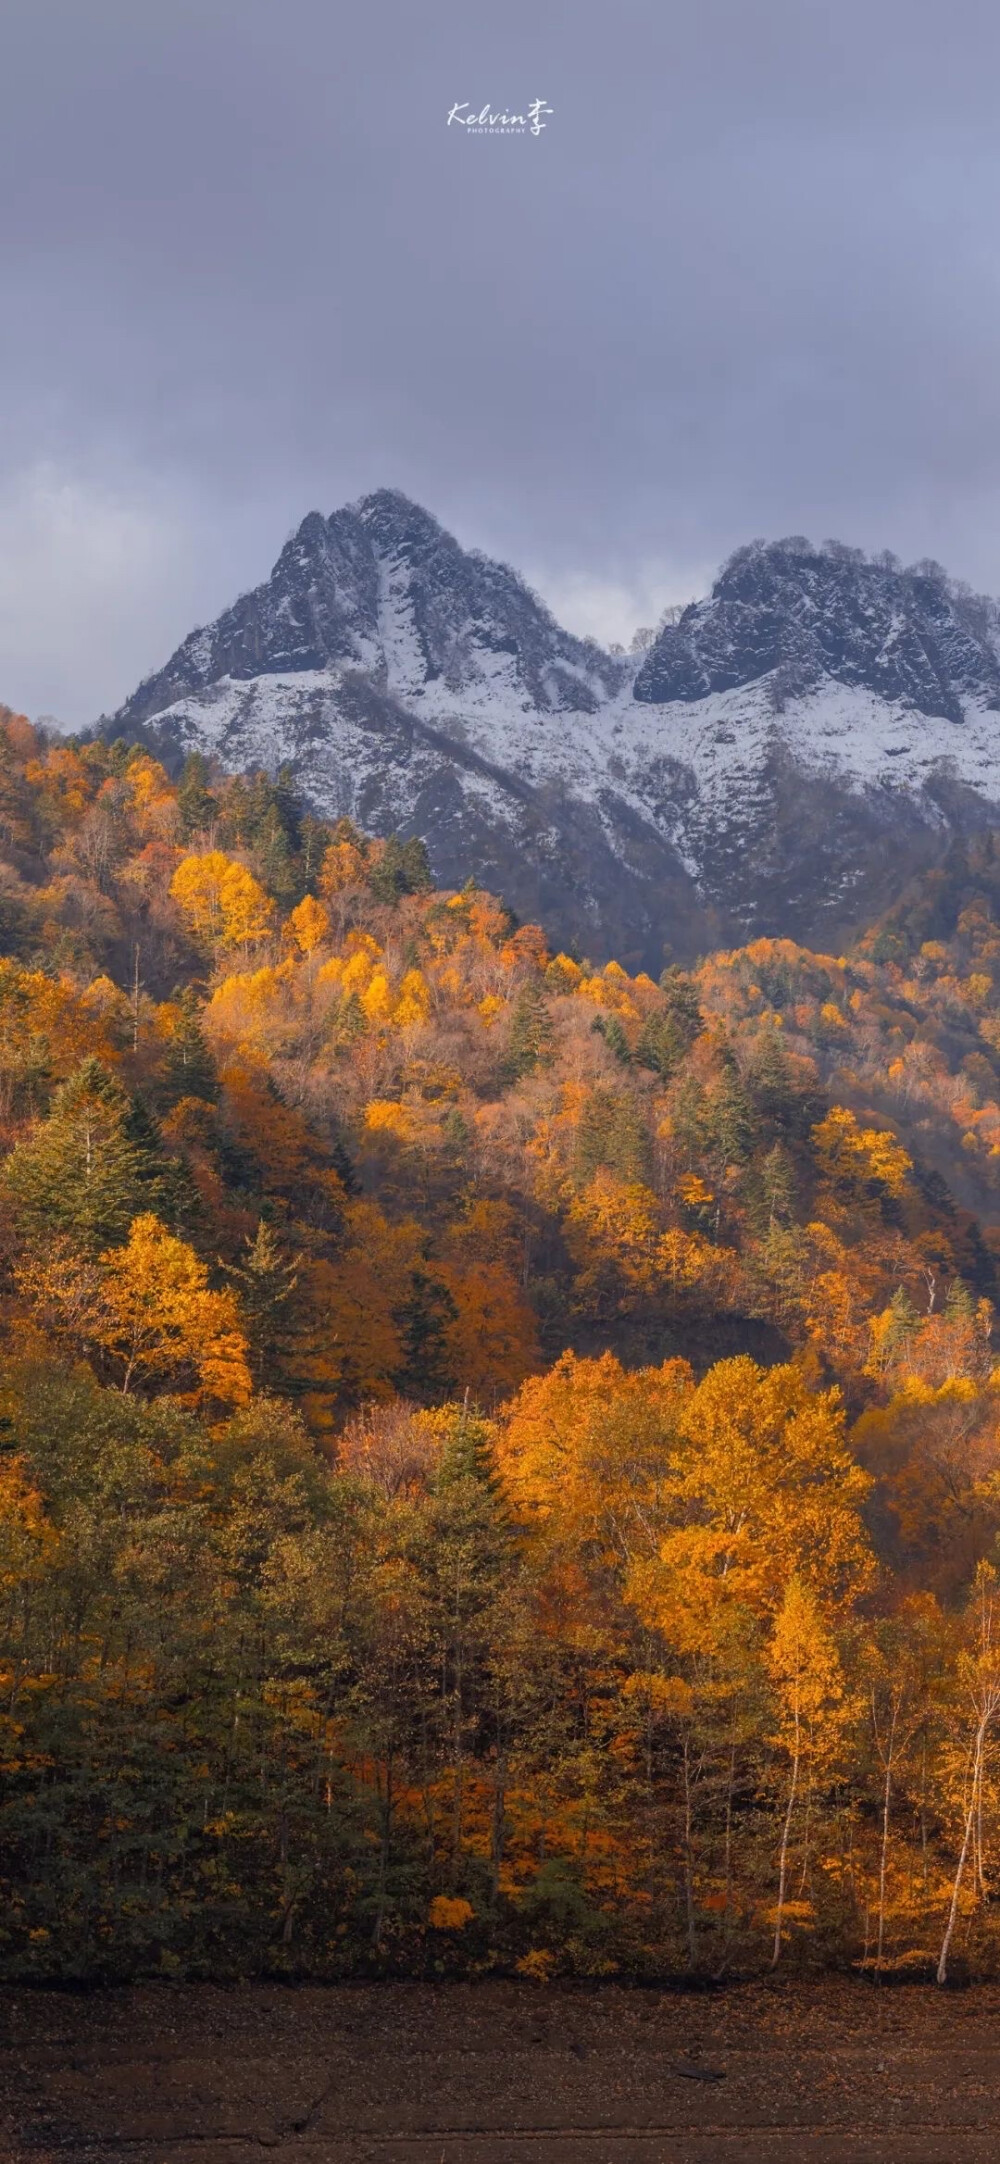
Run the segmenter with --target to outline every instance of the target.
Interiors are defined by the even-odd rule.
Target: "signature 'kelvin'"
[[[457,124],[473,131],[528,132],[537,137],[546,125],[543,114],[551,115],[554,111],[544,100],[538,99],[530,103],[525,113],[494,112],[487,104],[477,113],[469,110],[468,101],[454,104],[448,114],[448,125]]]

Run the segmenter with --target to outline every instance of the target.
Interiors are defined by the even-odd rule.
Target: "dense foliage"
[[[305,814],[283,776],[224,780],[193,757],[177,784],[136,746],[51,742],[5,711],[0,722],[0,1513],[2,1961],[8,1974],[229,1973],[513,1965],[530,1974],[731,1970],[808,1957],[900,1970],[955,1957],[995,1964],[992,1892],[1000,1827],[1000,1611],[994,1574],[1000,1518],[1000,1374],[991,1351],[1000,1211],[1000,851],[988,840],[956,853],[845,958],[770,939],[654,980],[559,953],[476,886],[435,891],[419,842],[375,841]]]

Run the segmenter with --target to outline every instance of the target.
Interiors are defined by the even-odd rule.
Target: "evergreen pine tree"
[[[187,841],[211,825],[218,812],[218,801],[209,787],[209,764],[202,753],[195,751],[190,753],[185,763],[178,791],[177,799],[182,838]]]
[[[244,821],[246,840],[253,853],[259,873],[268,890],[285,902],[290,902],[298,891],[299,881],[296,862],[301,839],[299,808],[290,768],[285,765],[273,783],[264,771],[252,776],[246,795]]]
[[[424,843],[416,836],[404,841],[392,834],[387,840],[379,858],[369,874],[368,883],[370,890],[377,900],[389,906],[394,906],[405,895],[429,890],[432,883],[429,861]]]
[[[448,1288],[427,1270],[417,1269],[412,1272],[409,1296],[397,1312],[404,1357],[394,1381],[399,1393],[425,1404],[437,1402],[446,1397],[453,1380],[447,1333],[458,1312]]]
[[[711,1137],[709,1105],[705,1091],[698,1077],[686,1071],[679,1076],[672,1098],[672,1120],[677,1141],[690,1157],[697,1159],[708,1149]]]
[[[944,1315],[947,1322],[968,1324],[973,1320],[975,1313],[975,1305],[972,1295],[961,1279],[957,1277],[951,1281],[945,1303]]]
[[[794,1171],[787,1152],[780,1143],[776,1143],[759,1162],[755,1169],[756,1177],[754,1183],[759,1199],[754,1213],[762,1230],[768,1230],[775,1225],[787,1224],[794,1215],[795,1185]]]
[[[899,1287],[889,1304],[890,1325],[886,1340],[886,1350],[894,1354],[898,1353],[918,1328],[920,1323],[920,1317],[904,1287]]]
[[[160,1102],[168,1107],[185,1097],[194,1097],[214,1103],[218,1096],[218,1084],[213,1059],[201,1026],[199,1001],[192,987],[185,987],[177,996],[179,1019],[176,1031],[169,1043],[166,1057],[164,1078],[157,1093]]]
[[[579,1179],[586,1183],[599,1168],[609,1170],[627,1182],[646,1182],[649,1175],[649,1138],[638,1104],[629,1092],[596,1087],[590,1092],[582,1114],[577,1138],[576,1169]]]
[[[751,1157],[756,1137],[752,1107],[741,1080],[735,1058],[726,1046],[720,1054],[720,1075],[709,1101],[709,1116],[712,1141],[724,1165],[738,1167],[746,1164]]]
[[[632,1056],[624,1029],[618,1016],[611,1014],[597,1016],[592,1026],[595,1033],[601,1035],[609,1048],[622,1065],[631,1065]]]
[[[221,812],[220,838],[225,847],[242,849],[250,847],[252,822],[250,790],[250,783],[245,775],[239,774],[227,780]]]
[[[672,965],[663,971],[659,981],[666,998],[667,1011],[685,1047],[689,1047],[704,1026],[696,988],[691,979],[676,965]]]
[[[664,1079],[668,1079],[682,1060],[685,1052],[685,1040],[676,1018],[669,1010],[664,1014],[650,1016],[645,1023],[636,1044],[635,1059],[638,1064],[657,1073]]]
[[[754,1044],[745,1080],[756,1121],[763,1138],[787,1141],[804,1132],[819,1114],[818,1104],[797,1086],[790,1061],[779,1028],[769,1027],[761,1032]]]
[[[439,1493],[461,1481],[476,1481],[490,1496],[499,1496],[501,1490],[496,1468],[492,1431],[488,1422],[466,1402],[459,1410],[449,1431],[438,1467],[435,1484]]]
[[[131,1097],[125,1123],[125,1133],[139,1155],[139,1180],[142,1190],[141,1211],[152,1211],[174,1232],[189,1229],[201,1213],[198,1193],[183,1162],[165,1151],[159,1125],[140,1094]]]
[[[287,1351],[294,1296],[299,1274],[297,1266],[283,1255],[270,1227],[261,1218],[254,1240],[247,1239],[242,1262],[226,1269],[239,1295],[241,1316],[250,1342],[250,1366],[256,1388],[275,1387],[276,1376]]]
[[[4,1167],[3,1185],[14,1207],[19,1230],[29,1241],[41,1244],[60,1233],[92,1253],[125,1238],[133,1218],[145,1211],[162,1209],[173,1174],[180,1169],[161,1152],[154,1126],[146,1112],[96,1058],[88,1058],[55,1094],[50,1114],[14,1151]]]
[[[324,854],[331,837],[331,830],[326,823],[317,819],[311,812],[305,812],[300,823],[300,847],[302,884],[305,892],[314,892]]]
[[[549,1049],[552,1037],[552,1027],[547,1004],[540,983],[532,976],[522,984],[513,1002],[506,1046],[500,1069],[501,1080],[506,1084],[514,1083],[533,1070]]]

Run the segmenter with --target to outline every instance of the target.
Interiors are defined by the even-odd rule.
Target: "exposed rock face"
[[[291,763],[306,794],[327,814],[348,813],[371,830],[422,834],[441,882],[463,881],[471,870],[563,943],[659,969],[665,946],[682,956],[716,943],[772,932],[829,944],[886,903],[913,869],[936,860],[953,833],[1000,820],[1000,612],[926,564],[910,571],[835,544],[753,543],[729,560],[709,597],[666,625],[642,658],[628,662],[564,632],[512,569],[462,548],[427,512],[386,490],[332,515],[307,517],[265,583],[186,641],[105,727],[141,735],[172,763],[199,747],[232,769]]]
[[[492,677],[491,663],[506,656],[525,701],[541,710],[591,711],[617,688],[623,672],[609,655],[561,631],[549,613],[511,569],[473,552],[466,552],[430,515],[395,492],[381,491],[326,518],[311,512],[282,551],[269,580],[227,609],[213,626],[192,632],[163,671],[140,686],[116,719],[141,722],[225,677],[246,682],[259,676],[347,668],[362,669],[385,687],[411,693],[438,681],[455,693]]]
[[[890,558],[871,561],[859,551],[831,543],[817,551],[802,539],[743,547],[728,561],[708,601],[690,606],[678,622],[662,630],[635,679],[635,698],[652,703],[698,700],[782,671],[786,690],[809,690],[827,680],[867,690],[886,702],[898,702],[920,714],[962,722],[965,701],[973,698],[1000,709],[1000,664],[996,607],[951,585],[939,567],[930,564],[905,572]]]

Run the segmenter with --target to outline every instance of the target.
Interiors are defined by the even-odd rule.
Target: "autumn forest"
[[[422,846],[312,817],[285,775],[227,778],[194,755],[175,780],[139,745],[54,738],[0,708],[0,1971],[8,1977],[451,1975],[716,1977],[829,1964],[876,1977],[997,1973],[1000,1728],[1000,844],[961,844],[843,955],[768,939],[651,977],[560,952],[476,885],[436,890]]]

